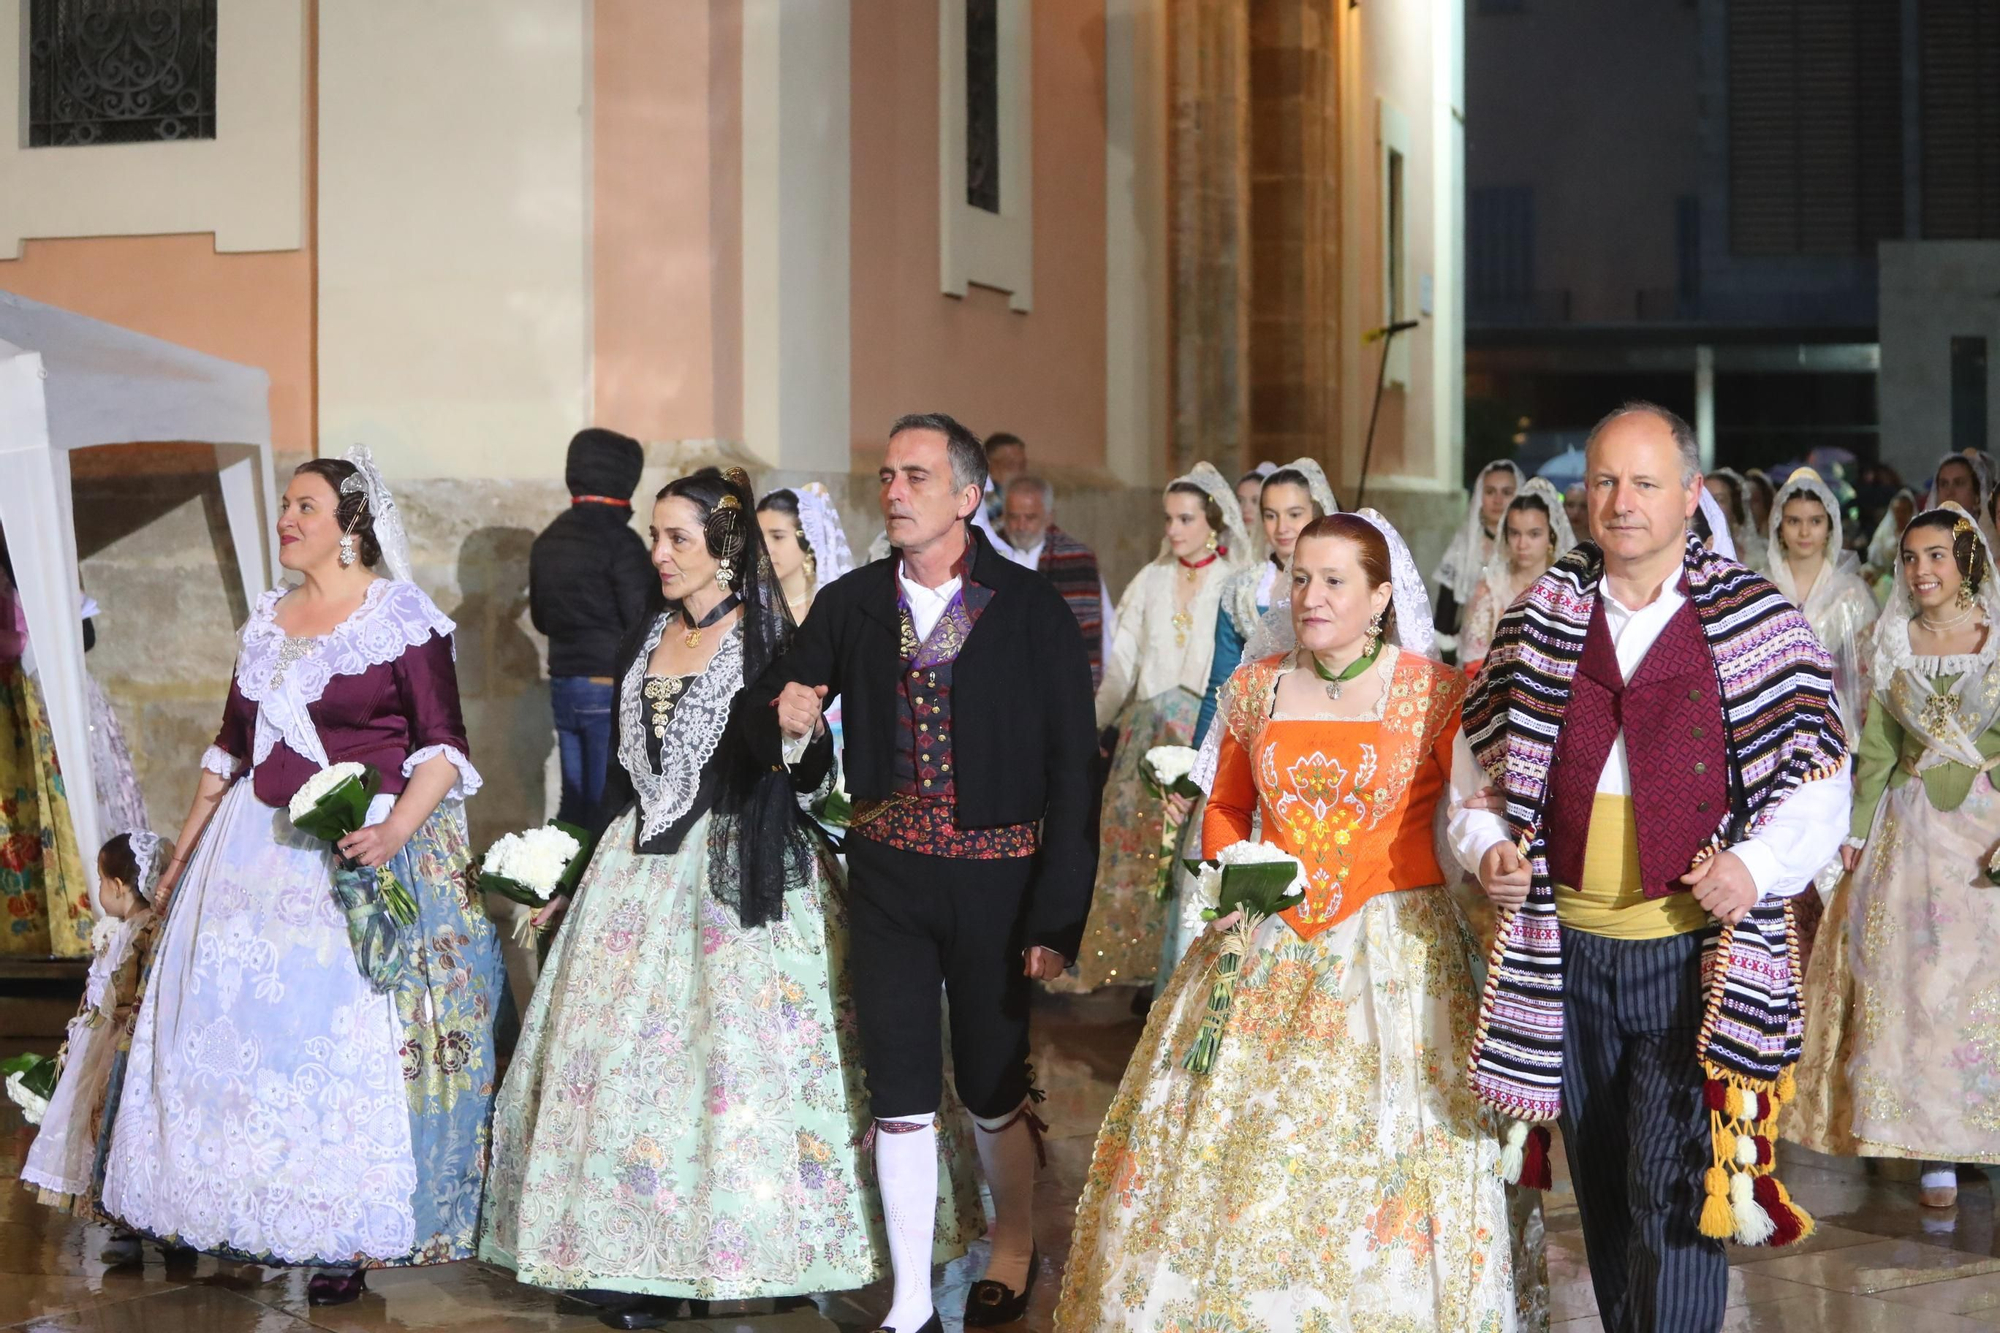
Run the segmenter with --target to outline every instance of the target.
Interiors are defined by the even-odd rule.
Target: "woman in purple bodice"
[[[200,786],[158,892],[166,915],[121,1075],[107,1111],[102,1208],[139,1232],[220,1255],[325,1268],[308,1286],[315,1304],[357,1297],[365,1267],[451,1261],[472,1254],[495,1081],[492,1017],[503,984],[496,932],[467,884],[468,849],[463,803],[481,784],[470,760],[454,671],[451,622],[412,581],[399,516],[365,449],[314,461],[297,470],[279,506],[280,563],[303,581],[263,595],[245,626],[220,733],[201,761]],[[380,773],[365,825],[339,842],[339,853],[363,867],[387,866],[418,905],[416,923],[397,926],[382,902],[335,897],[333,847],[293,826],[287,809],[295,793],[321,769],[352,760]],[[391,938],[401,967],[362,971],[358,940]]]

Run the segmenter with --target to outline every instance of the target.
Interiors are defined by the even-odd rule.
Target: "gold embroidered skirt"
[[[1478,1003],[1470,933],[1444,889],[1386,893],[1308,942],[1277,921],[1267,922],[1243,970],[1213,1068],[1203,1076],[1181,1066],[1202,1022],[1216,970],[1218,939],[1197,941],[1159,998],[1096,1142],[1055,1321],[1059,1333],[1221,1330],[1462,1330],[1495,1333],[1546,1328],[1549,1310],[1537,1195],[1508,1189],[1496,1175],[1499,1146],[1492,1120],[1469,1093],[1463,1074]]]
[[[2000,972],[2000,891],[1981,872],[2000,839],[2000,792],[1981,779],[1957,811],[1933,809],[1922,782],[1913,780],[1886,793],[1857,868],[1835,891],[1811,957],[1805,992],[1806,1032],[1797,1074],[1798,1096],[1781,1121],[1782,1136],[1825,1153],[2000,1164]]]

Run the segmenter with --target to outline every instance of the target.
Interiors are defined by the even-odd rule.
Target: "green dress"
[[[636,851],[637,838],[688,809],[696,774],[724,743],[729,706],[742,679],[741,632],[733,629],[701,676],[649,679],[641,673],[660,632],[658,625],[621,685],[618,751],[640,802],[606,829],[545,963],[496,1110],[480,1257],[515,1271],[523,1282],[556,1289],[596,1288],[692,1299],[748,1299],[860,1288],[888,1272],[886,1237],[865,1136],[871,1124],[847,987],[844,885],[838,864],[822,843],[812,875],[787,891],[782,919],[750,928],[710,890],[718,815],[699,815],[671,854]],[[942,1116],[937,1260],[961,1255],[983,1225],[962,1114]],[[658,698],[673,701],[650,740],[639,710]]]

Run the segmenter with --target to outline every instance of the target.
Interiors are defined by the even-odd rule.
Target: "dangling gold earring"
[[[351,567],[357,559],[356,539],[350,534],[341,536],[339,544],[338,564],[343,568]]]
[[[1975,595],[1970,580],[1963,580],[1959,586],[1956,597],[1956,604],[1961,609],[1971,607]]]
[[[1378,651],[1382,636],[1383,615],[1378,613],[1371,621],[1365,637],[1363,656],[1368,657],[1372,656]]]
[[[731,561],[725,558],[719,564],[715,579],[716,586],[726,595],[729,591],[734,578],[734,574]]]
[[[1205,548],[1208,552],[1213,553],[1218,549],[1219,543],[1219,535],[1212,530],[1207,540]]]

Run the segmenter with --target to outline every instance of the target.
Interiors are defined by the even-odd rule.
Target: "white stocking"
[[[991,1238],[991,1252],[984,1279],[997,1282],[1018,1293],[1025,1288],[1033,1252],[1032,1201],[1038,1152],[1031,1130],[1032,1111],[1025,1102],[1015,1113],[990,1119],[975,1118],[978,1155],[994,1202],[995,1224]]]
[[[892,1307],[881,1323],[899,1333],[916,1333],[934,1313],[931,1281],[934,1227],[938,1184],[938,1146],[934,1115],[879,1119],[874,1139],[877,1178],[882,1198],[894,1276]]]

